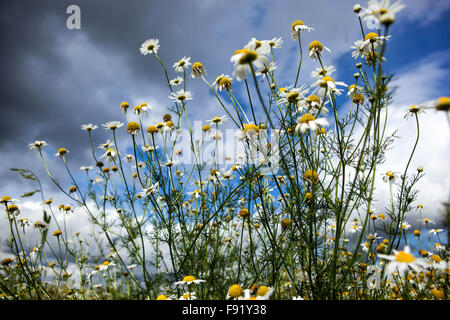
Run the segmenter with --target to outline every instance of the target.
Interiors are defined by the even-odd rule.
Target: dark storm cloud
[[[108,1],[104,0],[66,1],[3,1],[0,5],[1,44],[0,59],[2,78],[0,89],[2,122],[0,129],[1,178],[0,192],[7,192],[17,177],[7,169],[11,167],[23,167],[33,169],[40,175],[45,176],[40,160],[36,153],[27,151],[27,145],[37,139],[47,141],[49,156],[54,158],[55,149],[64,146],[70,150],[70,161],[74,168],[90,164],[87,137],[80,129],[80,125],[92,122],[100,126],[96,133],[95,144],[106,141],[107,133],[101,127],[101,123],[112,120],[125,121],[117,106],[122,102],[148,96],[163,107],[169,105],[167,87],[164,83],[162,69],[153,57],[140,55],[139,47],[146,38],[158,38],[161,44],[160,53],[169,70],[174,62],[184,56],[192,56],[192,62],[199,60],[206,65],[210,82],[219,74],[232,74],[232,66],[229,59],[234,50],[243,46],[252,37],[266,39],[280,36],[284,39],[288,57],[279,64],[290,73],[295,74],[297,62],[295,51],[291,51],[297,44],[290,39],[289,28],[291,21],[299,16],[309,16],[310,21],[321,23],[320,19],[327,19],[327,12],[335,12],[335,8],[324,7],[321,3],[286,1],[283,5],[268,7],[269,1],[217,1],[209,0],[187,1]],[[203,117],[210,106],[204,105],[206,100],[210,98],[208,91],[200,81],[192,81],[190,87],[194,92],[195,102],[188,112],[196,113],[201,109]],[[81,30],[66,29],[67,6],[77,4],[81,9]],[[314,20],[310,13],[321,7],[323,15]],[[320,29],[314,37],[322,35]],[[350,8],[350,0],[345,4]]]

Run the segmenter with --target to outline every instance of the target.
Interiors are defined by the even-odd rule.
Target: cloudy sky
[[[81,165],[92,165],[86,133],[79,130],[82,124],[93,123],[99,126],[109,120],[125,120],[118,107],[123,100],[133,105],[145,102],[153,107],[150,118],[158,123],[170,103],[162,69],[153,56],[140,55],[139,48],[144,39],[158,38],[161,46],[158,52],[169,69],[170,78],[176,77],[170,65],[184,56],[191,57],[191,61],[202,61],[207,69],[207,79],[211,82],[221,73],[232,75],[231,54],[254,37],[261,40],[283,37],[283,47],[276,52],[280,85],[288,86],[294,82],[298,61],[298,44],[290,37],[290,25],[299,18],[316,30],[304,35],[304,43],[318,39],[333,52],[324,54],[324,64],[336,66],[335,80],[351,83],[355,69],[350,47],[361,37],[358,21],[352,11],[354,0],[236,1],[199,0],[135,1],[102,0],[76,1],[23,0],[0,2],[0,20],[2,49],[0,61],[3,79],[0,87],[2,118],[0,141],[0,194],[17,198],[35,187],[8,169],[15,167],[30,169],[40,177],[44,185],[46,198],[60,196],[47,177],[37,152],[28,152],[28,144],[36,140],[44,140],[50,145],[46,150],[49,166],[63,182],[65,176],[60,161],[53,156],[61,146],[70,150],[69,165],[76,172]],[[397,15],[387,50],[386,71],[395,74],[394,83],[398,87],[391,110],[391,121],[387,129],[389,134],[398,129],[399,137],[380,172],[402,170],[413,145],[416,133],[413,120],[404,119],[405,110],[411,106],[443,96],[450,96],[449,70],[450,0],[405,0],[406,8]],[[418,201],[423,204],[428,215],[438,217],[442,212],[442,203],[448,199],[450,182],[449,147],[449,125],[444,114],[430,111],[421,116],[421,140],[410,168],[424,166],[426,177],[421,181]],[[192,120],[204,120],[223,115],[223,111],[206,86],[198,81],[190,80],[187,87],[194,92],[194,100],[188,104],[188,113]],[[77,4],[81,10],[81,30],[69,30],[66,26],[67,6]],[[304,57],[301,82],[311,84],[309,74],[318,65]],[[96,145],[111,137],[102,129],[97,129],[93,140]],[[386,196],[385,186],[380,183],[376,193],[381,200]],[[385,205],[380,201],[377,208],[380,212]],[[28,209],[36,208],[30,201]],[[237,85],[236,94],[241,92]]]

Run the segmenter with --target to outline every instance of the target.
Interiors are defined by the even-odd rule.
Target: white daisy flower
[[[430,232],[428,233],[431,233],[435,235],[436,235],[444,230],[442,229],[432,229],[428,231]]]
[[[81,129],[86,131],[90,131],[94,130],[98,128],[98,126],[90,123],[88,124],[83,124],[81,127]]]
[[[395,2],[391,4],[391,0],[370,0],[368,3],[368,7],[362,10],[360,14],[364,21],[368,21],[372,19],[372,16],[380,22],[384,16],[388,14],[390,15],[394,15],[401,11],[405,6],[400,0]]]
[[[192,68],[191,77],[194,78],[201,78],[205,73],[206,75],[206,70],[202,63],[200,62],[196,62],[192,64]]]
[[[194,283],[195,284],[199,284],[205,282],[206,282],[206,280],[196,279],[196,277],[191,275],[190,275],[183,277],[183,280],[176,282],[172,285],[177,286],[181,286],[190,285]]]
[[[312,87],[316,86],[317,87],[313,92],[317,93],[319,96],[324,97],[326,93],[334,92],[337,96],[338,95],[342,94],[343,89],[339,89],[335,86],[338,86],[336,85],[348,87],[347,86],[344,82],[335,81],[332,77],[326,76],[312,84]]]
[[[111,121],[101,125],[107,130],[115,130],[123,126],[123,123],[119,121]]]
[[[281,37],[277,37],[270,40],[265,40],[262,42],[267,42],[267,45],[271,48],[281,48],[283,41]]]
[[[303,133],[307,131],[308,130],[315,130],[320,126],[328,126],[329,124],[326,118],[318,118],[316,119],[313,114],[309,113],[306,113],[300,117],[297,118],[297,123],[298,123],[295,128],[295,130],[298,134],[299,131]]]
[[[206,121],[211,125],[222,124],[228,120],[228,118],[224,115],[220,117],[217,116],[212,118],[212,119]]]
[[[190,91],[186,91],[182,89],[179,90],[175,92],[172,92],[168,99],[170,99],[176,102],[183,103],[188,100],[192,100],[193,98],[193,96],[191,92]]]
[[[212,86],[217,90],[218,88],[220,91],[225,90],[230,90],[232,86],[232,79],[229,75],[221,74],[221,75],[217,77]]]
[[[99,147],[97,148],[106,150],[112,147],[113,145],[114,147],[114,142],[113,142],[109,139],[106,140],[108,141],[104,142],[106,143],[100,144],[97,146]]]
[[[154,194],[158,191],[159,185],[159,184],[157,181],[156,183],[147,188],[144,188],[142,192],[141,192],[137,195],[141,198],[148,197],[153,194]]]
[[[188,67],[192,65],[192,64],[190,61],[191,58],[189,57],[184,57],[178,61],[174,63],[172,67],[174,68],[175,72],[179,72],[181,73],[185,71]]]
[[[140,49],[141,54],[145,55],[153,53],[157,54],[157,52],[160,46],[159,44],[159,40],[157,39],[149,39],[145,41],[144,41],[141,46]]]
[[[230,60],[234,63],[234,68],[233,75],[239,82],[247,77],[247,72],[251,72],[250,64],[257,70],[265,67],[271,65],[265,54],[267,54],[267,46],[263,45],[259,41],[254,40],[249,42],[243,49],[237,50],[233,55]]]
[[[183,79],[183,78],[179,76],[175,78],[171,80],[170,79],[170,84],[173,86],[177,86],[182,84],[184,80]]]
[[[389,261],[386,267],[385,272],[390,275],[395,272],[398,272],[402,274],[409,270],[411,268],[417,272],[420,270],[420,267],[424,267],[427,265],[426,261],[420,258],[415,258],[411,253],[409,246],[405,246],[403,251],[393,250],[393,255],[378,254],[379,258]]]
[[[309,53],[309,57],[314,61],[318,59],[323,49],[328,50],[326,51],[330,52],[332,51],[328,48],[322,45],[323,44],[319,41],[316,40],[311,42],[308,49]]]
[[[298,36],[299,32],[307,31],[309,32],[313,30],[315,30],[314,29],[304,24],[304,22],[300,20],[297,20],[293,22],[291,26],[291,35],[294,40],[298,40]]]
[[[315,70],[311,72],[311,77],[316,80],[320,80],[321,79],[325,76],[329,76],[336,71],[336,69],[335,67],[331,65],[332,66],[325,66],[324,68],[320,67],[316,68]]]
[[[47,146],[47,142],[38,140],[34,142],[29,144],[28,146],[30,151],[35,150],[33,149],[37,149],[39,152],[43,147]]]
[[[422,104],[418,105],[418,108],[423,109],[434,109],[438,111],[443,111],[450,112],[450,97],[444,97],[446,96],[438,98],[437,99],[426,102]]]
[[[93,169],[93,166],[82,166],[81,165],[80,170],[88,171]]]
[[[116,151],[114,149],[110,148],[108,149],[107,149],[105,153],[101,156],[100,155],[100,159],[103,158],[105,158],[110,161],[114,161],[116,159],[117,155]]]

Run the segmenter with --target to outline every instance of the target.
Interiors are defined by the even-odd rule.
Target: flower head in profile
[[[182,89],[179,90],[171,93],[169,97],[169,99],[179,103],[185,103],[185,101],[194,99],[193,98],[193,96],[191,92],[190,91],[186,91]]]
[[[35,149],[39,151],[44,147],[48,145],[47,144],[45,141],[38,140],[34,142],[29,144],[29,150],[31,151]]]
[[[300,132],[304,133],[308,130],[315,130],[320,127],[323,126],[328,126],[329,124],[326,118],[318,118],[316,119],[314,115],[310,113],[306,113],[299,117],[297,119],[297,124],[295,128],[296,133]]]
[[[319,41],[316,40],[311,42],[308,49],[309,53],[309,57],[314,60],[314,61],[318,59],[324,49],[328,51],[329,52],[331,52],[331,50],[323,45],[320,41]]]
[[[402,251],[393,250],[393,254],[391,255],[378,254],[378,257],[388,261],[385,271],[387,274],[391,274],[395,272],[403,273],[407,272],[410,268],[419,273],[421,267],[426,266],[426,261],[420,258],[415,258],[411,253],[409,246],[405,246]]]
[[[194,276],[190,275],[183,277],[183,280],[179,281],[174,283],[174,286],[182,286],[194,284],[199,284],[207,281],[205,280],[198,279]]]
[[[174,68],[175,72],[183,73],[192,63],[190,61],[191,58],[189,57],[183,57],[178,61],[174,63],[172,67]]]
[[[89,132],[94,130],[98,128],[98,126],[90,123],[88,124],[83,124],[81,127],[81,129]]]
[[[361,50],[365,57],[369,52],[377,50],[383,42],[383,41],[391,39],[390,38],[390,36],[380,36],[376,33],[375,32],[371,32],[366,35],[364,40],[360,45],[360,52]]]
[[[107,149],[105,153],[101,156],[99,157],[101,158],[105,158],[110,161],[114,161],[116,158],[117,157],[117,153],[114,149],[110,148],[108,149]]]
[[[206,70],[204,66],[201,62],[196,62],[192,64],[192,68],[191,77],[194,78],[201,78],[205,73],[206,75]]]
[[[58,148],[58,152],[54,155],[59,157],[63,157],[68,153],[70,152],[65,148],[60,148],[59,150]]]
[[[389,0],[369,0],[368,7],[361,10],[360,15],[365,21],[369,21],[374,18],[380,23],[386,15],[391,16],[396,14],[402,10],[406,6],[399,0],[393,3]]]
[[[159,44],[159,40],[157,39],[148,39],[141,44],[140,50],[141,54],[145,55],[155,53],[153,54],[157,54],[157,52],[160,46]]]
[[[344,89],[338,89],[337,86],[343,86],[347,87],[347,86],[344,82],[336,81],[332,78],[328,76],[326,76],[321,79],[315,82],[312,86],[316,86],[316,89],[313,91],[316,93],[320,96],[323,97],[327,94],[331,93],[332,92],[338,95],[342,94],[343,90]]]
[[[222,124],[227,120],[229,119],[224,115],[220,117],[218,116],[212,118],[212,119],[206,121],[211,125],[217,125]]]
[[[239,82],[247,77],[247,73],[253,69],[259,70],[264,68],[270,65],[269,61],[265,55],[268,53],[267,47],[268,46],[253,38],[243,49],[236,50],[230,60],[234,63],[234,68],[233,75]]]
[[[232,79],[229,75],[221,74],[221,75],[217,77],[212,86],[214,87],[212,88],[219,89],[220,91],[225,90],[230,91],[232,87]]]
[[[438,98],[434,100],[429,101],[419,105],[418,108],[425,109],[434,109],[438,111],[450,112],[450,97],[443,96]]]
[[[119,121],[111,121],[101,125],[107,130],[113,130],[113,131],[123,126],[123,125],[124,124]]]
[[[291,25],[291,35],[293,39],[298,40],[299,34],[300,32],[307,31],[309,32],[314,29],[304,24],[305,23],[301,20],[295,20]]]

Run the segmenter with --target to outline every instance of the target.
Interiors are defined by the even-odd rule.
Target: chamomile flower
[[[181,85],[183,82],[184,81],[182,77],[179,76],[171,80],[170,81],[170,85],[175,86]]]
[[[316,119],[314,115],[310,113],[306,113],[302,115],[303,116],[297,118],[297,124],[295,128],[296,133],[300,132],[304,133],[308,130],[315,130],[320,126],[328,126],[329,124],[326,118],[318,118]]]
[[[113,130],[113,131],[123,126],[123,123],[119,121],[111,121],[101,125],[107,130]]]
[[[139,197],[142,198],[149,197],[149,196],[154,194],[158,191],[159,185],[159,184],[157,181],[156,183],[147,188],[144,188],[143,191],[138,194]]]
[[[389,261],[386,267],[385,272],[390,275],[396,272],[403,274],[409,270],[410,268],[419,273],[421,267],[426,267],[426,261],[420,258],[415,258],[411,253],[409,246],[405,246],[403,251],[393,250],[393,255],[378,254],[379,258]]]
[[[400,0],[395,2],[391,4],[391,0],[370,0],[368,3],[368,7],[364,9],[360,12],[360,16],[366,21],[369,21],[373,17],[380,22],[383,18],[383,16],[388,15],[394,15],[403,9],[405,5],[402,4]]]
[[[109,139],[106,140],[108,141],[104,142],[106,143],[100,144],[97,146],[99,147],[97,148],[106,150],[112,147],[113,145],[114,147],[114,142],[113,142]]]
[[[331,52],[331,50],[323,45],[320,41],[319,41],[316,40],[311,42],[308,49],[309,53],[309,57],[314,61],[318,59],[323,49],[328,50],[326,51]]]
[[[431,233],[435,235],[436,235],[444,230],[442,229],[432,229],[428,231],[430,232],[428,233]]]
[[[376,33],[375,32],[371,32],[366,35],[364,41],[360,44],[361,46],[360,50],[361,49],[365,55],[369,52],[374,51],[376,51],[383,42],[383,41],[391,39],[390,38],[390,36],[380,36]]]
[[[268,300],[273,293],[274,289],[272,287],[268,287],[263,285],[258,288],[257,293],[256,299],[259,300]]]
[[[89,124],[85,124],[81,125],[81,129],[90,132],[88,131],[92,131],[98,128],[98,126],[90,123]]]
[[[148,39],[141,44],[140,50],[141,54],[145,55],[153,53],[156,54],[160,46],[159,44],[159,40],[157,39]]]
[[[298,40],[299,34],[299,32],[307,31],[309,32],[313,30],[315,30],[314,29],[304,24],[304,22],[300,20],[295,20],[291,25],[291,35],[294,40]]]
[[[234,63],[234,68],[233,75],[239,82],[247,77],[247,72],[250,72],[251,68],[251,64],[256,70],[269,66],[270,62],[265,55],[267,52],[266,46],[258,45],[259,42],[255,40],[250,42],[242,49],[236,50],[230,60]]]
[[[281,48],[283,41],[281,37],[277,37],[270,40],[265,40],[265,41],[270,48]]]
[[[181,73],[191,66],[192,64],[190,61],[191,58],[189,57],[183,57],[178,61],[174,63],[172,67],[174,68],[175,72],[177,72]]]
[[[321,101],[320,97],[314,94],[312,94],[301,100],[298,105],[298,111],[301,112],[312,111],[316,112],[321,111],[321,113],[328,114],[328,109],[324,106],[329,102],[327,101],[325,102],[323,107],[322,105],[323,101]]]
[[[211,125],[217,125],[222,124],[228,120],[228,118],[224,115],[220,117],[217,116],[212,118],[212,119],[206,121]]]
[[[397,173],[396,173],[392,171],[386,171],[388,172],[384,173],[382,178],[384,182],[394,182],[397,177]]]
[[[343,86],[347,87],[347,86],[344,82],[336,81],[332,78],[328,76],[326,76],[321,79],[315,82],[312,86],[313,88],[315,85],[316,89],[313,92],[322,97],[323,97],[328,93],[332,92],[336,94],[336,95],[340,95],[342,93],[343,89],[339,89],[335,86]]]
[[[187,292],[183,294],[179,299],[180,300],[194,300],[198,297],[196,297],[196,293],[194,292]]]
[[[196,277],[191,275],[190,275],[183,277],[183,280],[179,281],[174,283],[174,286],[179,286],[190,285],[194,283],[194,284],[198,284],[202,283],[207,281],[206,280],[196,279]]]
[[[262,68],[258,69],[255,73],[256,76],[265,75],[272,72],[277,69],[277,66],[275,62],[271,61],[268,65],[264,65]]]
[[[320,67],[316,68],[315,70],[311,72],[311,77],[316,80],[320,80],[324,77],[327,76],[329,76],[336,71],[336,68],[333,66],[325,66],[324,68]]]
[[[82,166],[81,165],[80,170],[87,171],[94,169],[93,168],[93,166]]]
[[[206,70],[202,63],[200,62],[196,62],[192,64],[192,68],[191,77],[194,78],[201,78],[205,73],[206,75]]]
[[[232,86],[232,78],[228,75],[222,74],[217,77],[212,86],[214,87],[212,88],[219,89],[220,91],[225,90],[230,90]]]
[[[192,100],[193,98],[193,96],[191,92],[190,91],[186,91],[182,89],[181,89],[177,91],[170,94],[169,99],[170,99],[176,102],[183,103],[188,100]]]
[[[35,149],[39,151],[44,147],[47,146],[47,142],[38,140],[34,142],[29,144],[28,146],[30,151],[34,150]]]
[[[63,157],[68,153],[70,152],[65,148],[60,148],[59,150],[58,148],[58,152],[54,155],[59,157]]]
[[[110,148],[108,149],[107,149],[105,153],[101,156],[99,157],[101,158],[105,158],[110,161],[114,161],[116,159],[117,155],[116,151],[114,149]]]
[[[450,97],[448,97],[444,96],[424,103],[419,105],[418,107],[420,108],[427,109],[434,109],[438,111],[441,111],[450,112]]]

